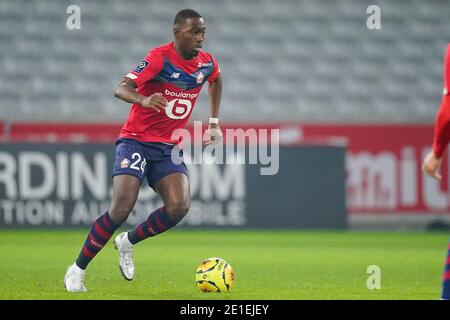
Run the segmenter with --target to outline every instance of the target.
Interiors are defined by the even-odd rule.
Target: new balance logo
[[[178,77],[179,79],[180,73],[174,72],[173,73],[170,77],[173,78],[177,79]]]

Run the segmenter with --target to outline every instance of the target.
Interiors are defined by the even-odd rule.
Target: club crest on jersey
[[[130,162],[127,158],[124,158],[121,162],[120,164],[121,168],[127,168],[129,166]]]
[[[202,83],[204,78],[204,74],[201,72],[197,75],[196,80],[197,84],[201,84]]]
[[[149,63],[150,62],[148,62],[144,60],[144,61],[141,62],[133,71],[137,73],[139,73],[146,68]]]

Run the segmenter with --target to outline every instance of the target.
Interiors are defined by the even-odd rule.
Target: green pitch
[[[89,292],[72,294],[64,290],[63,279],[67,266],[75,260],[89,230],[66,231],[0,231],[0,299],[210,299],[296,299],[439,299],[441,287],[441,279],[448,242],[448,233],[392,233],[261,231],[197,231],[178,229],[140,243],[135,248],[135,279],[130,282],[123,280],[118,269],[118,257],[111,240],[91,263],[86,272],[86,285]],[[203,258],[220,257],[225,259],[235,268],[236,278],[232,291],[225,294],[200,292],[195,285],[195,270]],[[372,290],[367,289],[367,280],[371,275],[366,272],[369,265],[378,265],[381,270],[381,288]]]

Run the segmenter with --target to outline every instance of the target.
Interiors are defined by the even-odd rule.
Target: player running
[[[448,89],[450,84],[450,44],[448,44],[445,55],[444,66],[444,84],[443,95],[435,123],[435,128],[432,151],[425,157],[423,165],[423,171],[428,175],[439,180],[443,179],[439,171],[441,164],[442,156],[450,140],[450,97]],[[443,277],[443,287],[441,299],[450,300],[450,244],[449,242],[448,250]]]
[[[143,180],[147,178],[148,184],[162,197],[164,205],[151,213],[145,221],[134,229],[121,233],[115,237],[115,246],[119,253],[119,267],[125,280],[132,280],[134,276],[133,246],[146,238],[155,236],[175,226],[188,212],[190,205],[190,192],[186,166],[183,161],[171,161],[172,150],[179,141],[173,141],[171,136],[174,130],[184,127],[190,117],[198,95],[205,82],[209,82],[210,110],[210,122],[207,131],[207,144],[218,141],[223,137],[218,122],[218,117],[222,92],[222,83],[219,66],[213,56],[202,50],[206,27],[204,19],[194,10],[186,9],[179,12],[175,18],[173,28],[174,41],[151,50],[140,64],[126,75],[115,91],[115,96],[125,101],[133,104],[126,122],[122,128],[117,141],[113,172],[113,194],[110,209],[95,221],[77,259],[67,270],[64,280],[65,288],[71,292],[86,291],[84,280],[85,269],[98,252],[102,249],[118,227],[126,220],[133,209]],[[178,160],[182,160],[183,154],[181,149]]]

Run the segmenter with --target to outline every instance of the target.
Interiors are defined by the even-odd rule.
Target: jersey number
[[[137,159],[130,165],[130,168],[137,170],[141,170],[143,174],[145,169],[146,164],[146,160],[145,159],[141,162],[140,167],[137,166],[141,160],[142,158],[140,154],[138,153],[134,153],[132,154],[132,158],[133,160]]]

